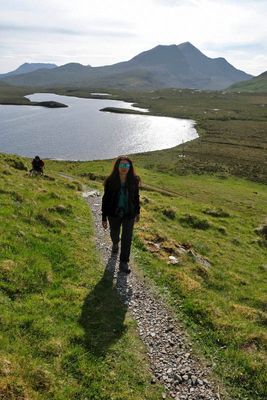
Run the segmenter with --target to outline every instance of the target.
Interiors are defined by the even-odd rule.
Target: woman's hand
[[[107,229],[108,226],[107,221],[102,221],[102,227],[105,229]]]

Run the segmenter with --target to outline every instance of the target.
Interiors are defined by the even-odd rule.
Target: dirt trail
[[[158,380],[165,386],[165,393],[161,394],[163,399],[169,396],[177,400],[212,400],[227,398],[221,395],[221,389],[212,381],[210,367],[206,365],[193,353],[192,348],[188,339],[182,328],[174,318],[171,312],[164,302],[152,287],[148,285],[137,271],[132,262],[131,264],[132,273],[129,276],[124,273],[118,273],[118,261],[117,259],[114,275],[114,281],[122,300],[127,306],[130,313],[137,322],[139,334],[146,347],[152,373],[153,377],[151,383],[152,384]],[[93,213],[95,226],[96,243],[108,268],[109,262],[111,255],[111,244],[108,232],[103,230],[101,222],[101,196],[97,191],[93,190],[82,193],[88,203]]]

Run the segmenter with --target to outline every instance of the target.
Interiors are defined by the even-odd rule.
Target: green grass
[[[233,399],[249,399],[257,400],[266,398],[267,296],[266,298],[267,240],[256,232],[257,227],[266,223],[267,193],[266,185],[233,177],[205,175],[195,175],[177,176],[143,168],[137,157],[136,163],[137,171],[143,181],[141,222],[136,228],[134,252],[135,260],[141,270],[155,283],[172,307],[178,319],[183,320],[195,343],[196,347],[210,359],[214,370],[227,387]],[[112,169],[110,161],[68,163],[52,161],[51,168],[69,173],[100,189],[103,177]],[[169,255],[174,255],[180,262],[176,265],[169,264]],[[183,245],[189,251],[180,253],[179,245]],[[160,249],[155,250],[154,242]]]
[[[230,86],[227,90],[228,91],[250,92],[263,93],[267,93],[267,72],[265,72],[260,75],[255,77],[250,80],[242,82],[240,82]]]
[[[162,389],[159,385],[150,385],[151,377],[143,346],[137,335],[135,323],[128,315],[126,307],[121,304],[109,273],[103,273],[104,266],[95,248],[91,214],[87,205],[81,197],[78,182],[71,183],[48,168],[49,178],[30,178],[22,168],[30,165],[29,160],[11,156],[0,155],[0,345],[0,399],[71,399],[120,400],[153,399],[160,398]]]
[[[240,399],[262,400],[266,398],[266,294],[266,240],[255,231],[261,224],[266,223],[266,189],[267,175],[266,152],[266,94],[251,94],[197,91],[171,89],[144,93],[109,91],[115,98],[134,102],[144,108],[149,108],[152,114],[195,119],[200,138],[168,150],[151,152],[132,156],[143,183],[143,205],[141,222],[135,236],[135,258],[140,268],[154,281],[173,307],[178,317],[183,319],[196,344],[211,360],[215,371],[227,385],[233,398]],[[68,239],[66,220],[74,222],[74,216],[81,213],[77,208],[67,215],[46,209],[62,204],[68,209],[76,204],[77,199],[66,204],[60,199],[35,212],[21,215],[14,211],[13,202],[24,210],[23,193],[10,187],[4,210],[10,210],[11,216],[2,218],[9,224],[3,229],[3,237],[22,223],[21,231],[24,232],[27,219],[35,222],[29,230],[42,226],[55,232],[53,238],[57,240],[59,232],[63,232],[64,241]],[[100,188],[105,177],[111,170],[111,161],[85,162],[65,162],[47,161],[47,170],[54,174],[61,172],[72,175],[79,181],[92,187]],[[54,89],[59,94],[89,97],[91,89],[65,89]],[[63,181],[57,177],[56,181],[43,183],[51,186],[56,194],[62,190]],[[175,253],[181,263],[175,265],[168,264],[168,257]],[[16,178],[3,174],[3,190],[7,190],[7,180],[11,181]],[[10,254],[16,249],[8,238],[6,246]],[[69,183],[68,192],[73,194],[78,183]],[[150,243],[160,243],[160,250],[152,252]],[[181,243],[189,250],[185,253],[177,254]],[[15,285],[6,285],[12,299]],[[75,225],[78,232],[82,218]],[[26,243],[22,232],[21,242]],[[206,260],[211,266],[202,265]],[[21,248],[16,254],[24,254]],[[41,269],[46,271],[46,263]]]
[[[12,104],[25,105],[29,105],[31,104],[30,100],[29,100],[23,97],[26,95],[31,93],[33,92],[22,87],[14,87],[6,84],[0,81],[0,104]]]
[[[267,242],[253,231],[265,220],[267,205],[267,192],[266,187],[231,178],[223,181],[217,178],[188,176],[177,179],[163,175],[153,181],[152,176],[148,181],[156,186],[177,191],[178,196],[167,197],[159,193],[143,192],[147,202],[144,206],[141,225],[136,236],[136,257],[140,266],[168,295],[169,300],[179,316],[182,311],[188,327],[200,346],[213,361],[215,370],[222,378],[226,384],[232,386],[232,392],[237,398],[264,399],[266,395],[267,304],[266,289],[266,272]],[[190,253],[179,255],[174,245],[186,243],[194,253]],[[146,243],[150,242],[161,243],[161,251],[151,254]],[[227,217],[215,217],[206,213],[207,209],[219,210],[224,210]],[[176,267],[167,263],[169,255],[175,255],[181,261]],[[208,260],[211,266],[203,265],[196,260],[195,253]],[[166,217],[165,209],[175,210],[175,219]]]

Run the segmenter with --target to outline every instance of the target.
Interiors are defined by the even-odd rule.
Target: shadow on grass
[[[124,325],[125,315],[127,311],[129,301],[131,296],[131,292],[127,290],[127,278],[125,273],[119,273],[116,286],[112,283],[115,270],[116,261],[116,257],[110,257],[106,266],[103,276],[93,290],[89,293],[84,302],[80,319],[80,323],[85,331],[85,345],[90,353],[97,357],[104,357],[110,346],[119,340],[127,330],[126,326]],[[120,297],[118,293],[118,286],[119,286]]]

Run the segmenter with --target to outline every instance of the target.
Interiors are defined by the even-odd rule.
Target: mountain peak
[[[213,59],[208,57],[188,41],[178,45],[174,44],[170,44],[166,45],[160,44],[135,56],[131,60],[108,66],[98,67],[87,66],[77,63],[69,63],[50,70],[46,70],[42,69],[35,73],[29,73],[16,77],[8,76],[4,78],[6,82],[12,84],[37,86],[66,85],[74,85],[83,87],[87,85],[98,87],[131,87],[148,89],[153,88],[172,87],[216,90],[225,88],[238,81],[249,79],[251,76],[235,68],[224,59],[222,58]]]
[[[187,70],[186,62],[184,59],[183,55],[174,43],[170,45],[158,45],[151,49],[143,52],[139,54],[130,60],[131,63],[135,65],[157,68],[168,65],[170,69],[174,69],[178,68],[179,70],[182,65],[183,70]]]
[[[7,73],[5,74],[1,74],[0,76],[1,78],[9,76],[24,74],[30,73],[35,71],[39,69],[52,69],[57,67],[57,65],[56,64],[46,63],[32,63],[26,62],[21,65],[15,70]]]
[[[64,64],[57,68],[59,70],[74,70],[79,71],[87,68],[87,66],[85,66],[82,64],[75,62],[71,62]]]
[[[159,45],[154,48],[174,48],[178,47],[174,44],[169,44],[171,45]]]
[[[57,67],[57,65],[52,63],[40,63],[30,62],[26,62],[24,63],[17,68],[27,67],[38,68],[40,67],[45,68],[52,68]]]
[[[200,56],[207,58],[200,50],[191,43],[189,42],[185,42],[178,45],[177,46],[178,49],[184,53],[182,54],[197,54],[198,56],[202,55]]]
[[[64,66],[72,66],[70,67],[74,66],[78,66],[78,67],[82,66],[83,68],[84,65],[80,63],[74,62],[71,62],[67,63],[63,65],[62,64],[62,68]]]
[[[191,42],[187,41],[182,43],[181,42],[178,46],[177,44],[177,47],[196,47],[194,46],[193,46]]]
[[[188,42],[184,42],[177,45],[178,44],[174,44],[164,45],[162,44],[158,45],[152,49],[151,50],[155,49],[166,48],[172,49],[181,48],[193,48],[197,50],[198,50],[191,42],[187,41]]]

